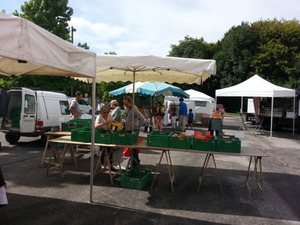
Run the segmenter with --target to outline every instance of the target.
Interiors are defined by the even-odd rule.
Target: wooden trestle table
[[[198,191],[199,191],[204,181],[204,176],[210,159],[212,159],[215,168],[217,180],[220,188],[221,193],[223,194],[222,186],[217,167],[216,162],[214,155],[221,155],[237,157],[249,157],[249,161],[247,173],[245,183],[245,185],[248,190],[248,198],[250,198],[254,186],[257,186],[262,193],[264,199],[264,191],[262,171],[262,158],[268,156],[267,154],[260,150],[253,147],[242,147],[241,152],[239,153],[220,152],[210,151],[204,151],[188,149],[182,149],[159,147],[151,146],[147,146],[147,140],[142,140],[144,141],[139,141],[133,145],[125,145],[107,144],[95,143],[95,146],[105,147],[126,148],[124,147],[131,148],[147,150],[147,149],[161,151],[161,155],[154,174],[151,187],[152,188],[156,179],[161,164],[164,156],[168,167],[169,179],[172,191],[174,191],[175,176],[172,163],[170,152],[174,151],[198,153],[206,155],[201,171],[199,178],[199,182]],[[77,145],[89,145],[90,147],[91,143],[77,142],[71,141],[71,136],[64,136],[56,138],[48,139],[46,146],[50,143],[64,143],[65,145],[63,155],[58,167],[60,167],[63,174],[63,166],[64,156],[68,146]],[[47,175],[50,169],[51,160],[51,156],[48,162]],[[70,148],[71,152],[71,156],[74,157],[72,153],[72,148]],[[111,183],[112,179],[111,171],[110,171]],[[55,158],[55,151],[54,149],[53,153]],[[107,151],[104,151],[104,154],[107,154]],[[44,151],[47,151],[46,147]],[[95,175],[97,172],[95,170]],[[106,158],[108,159],[108,155]],[[96,168],[98,164],[97,162]]]

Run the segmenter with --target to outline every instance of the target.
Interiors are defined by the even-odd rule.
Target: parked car
[[[83,99],[82,99],[78,101],[79,105],[79,109],[80,109],[82,113],[90,114],[91,116],[92,112],[92,108],[90,104]],[[69,99],[69,105],[73,99],[74,99],[76,98],[72,97],[70,98]]]

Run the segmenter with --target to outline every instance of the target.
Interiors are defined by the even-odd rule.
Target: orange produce
[[[208,131],[208,133],[207,131],[205,135],[207,139],[213,139],[213,136],[212,136],[210,131]]]

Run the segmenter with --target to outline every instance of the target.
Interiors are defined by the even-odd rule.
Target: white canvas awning
[[[190,98],[189,96],[189,99],[199,100],[203,100],[202,101],[204,100],[207,101],[214,102],[214,98],[201,92],[191,89],[187,90],[184,91],[188,94],[189,94]]]
[[[95,60],[96,54],[74,45],[56,36],[48,31],[25,19],[11,15],[0,13],[0,39],[1,43],[0,48],[0,75],[4,75],[8,76],[13,75],[50,75],[61,76],[84,77],[95,78]]]
[[[233,86],[221,89],[216,90],[216,96],[221,97],[221,96],[242,97],[294,97],[295,95],[295,90],[286,88],[273,84],[257,75],[252,76],[252,77],[245,81]]]
[[[0,75],[12,76],[23,75],[44,75],[61,76],[80,77],[91,78],[91,82],[93,83],[92,98],[92,119],[95,120],[95,86],[96,54],[74,45],[56,36],[26,19],[6,14],[0,13]],[[94,159],[94,126],[92,126],[92,145],[91,158]],[[94,162],[91,159],[91,169],[93,172]],[[91,172],[90,179],[92,184],[93,177],[93,173]],[[91,195],[89,199],[93,199]]]
[[[255,75],[247,80],[239,84],[226,88],[216,90],[216,97],[243,97],[257,97],[268,97],[272,98],[271,107],[271,120],[270,133],[270,137],[272,137],[273,116],[273,112],[274,98],[277,97],[290,97],[294,98],[294,104],[293,108],[295,113],[295,101],[296,91],[293,89],[286,88],[279,86],[273,84],[257,75]],[[293,135],[295,128],[295,124],[294,117],[293,122]],[[241,112],[242,110],[242,100],[241,102]]]
[[[130,56],[108,55],[97,55],[96,82],[105,82],[130,81],[134,82],[138,81],[145,82],[153,82],[184,83],[193,84],[191,83],[201,84],[212,75],[216,74],[216,64],[215,60],[203,59],[197,59],[173,57],[162,57],[150,55],[146,56]]]

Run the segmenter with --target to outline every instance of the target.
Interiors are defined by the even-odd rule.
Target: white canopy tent
[[[189,96],[189,99],[199,100],[203,100],[213,102],[216,100],[214,98],[201,92],[191,89],[188,90],[185,90],[186,93],[189,94],[190,98]]]
[[[61,76],[84,77],[95,78],[95,54],[82,48],[76,46],[60,38],[31,22],[22,18],[2,13],[0,13],[0,38],[1,42],[0,51],[0,75],[4,75],[8,76],[15,75],[50,75]]]
[[[282,87],[273,84],[264,79],[257,75],[255,75],[247,80],[239,84],[226,88],[216,90],[216,103],[217,101],[217,97],[241,97],[241,113],[242,111],[242,107],[243,97],[271,97],[271,120],[270,133],[270,137],[272,137],[273,114],[273,110],[274,100],[275,97],[287,97],[294,98],[294,102],[293,109],[295,114],[295,98],[296,94],[295,90]],[[293,121],[293,128],[295,124],[295,121]],[[293,129],[293,135],[295,130]]]
[[[89,78],[93,81],[92,100],[92,119],[95,120],[95,82],[96,60],[96,54],[74,45],[56,36],[26,19],[6,14],[0,13],[0,75],[10,76],[25,75],[48,75],[59,76],[82,77]],[[92,126],[92,150],[94,143],[94,126]],[[91,171],[93,171],[93,160],[91,160]],[[91,158],[94,159],[94,152],[91,153]],[[91,175],[91,179],[93,179],[93,175]]]

